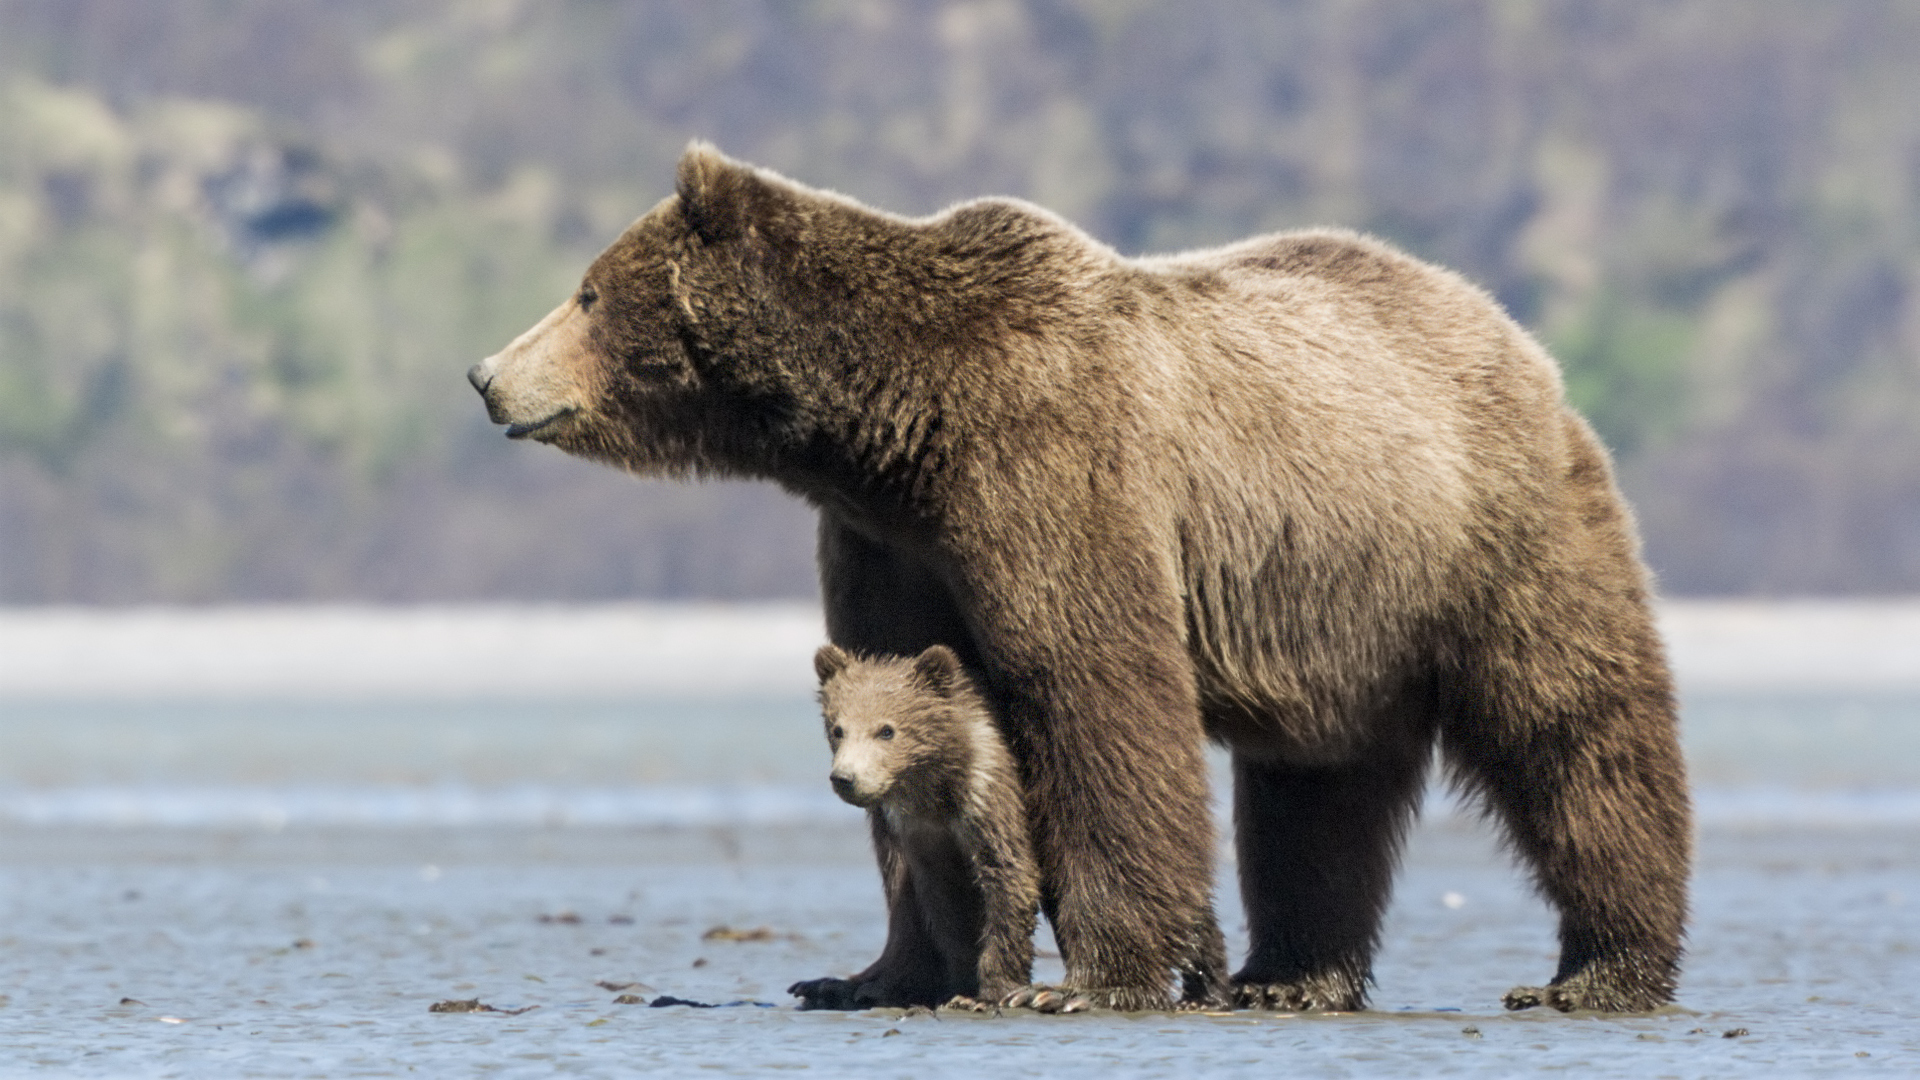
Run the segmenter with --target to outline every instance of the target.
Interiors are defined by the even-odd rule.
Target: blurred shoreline
[[[811,693],[810,654],[825,635],[818,606],[810,603],[716,604],[523,604],[399,606],[314,605],[108,608],[69,606],[0,608],[0,699],[318,699],[607,698],[641,694],[718,695]],[[1674,600],[1660,605],[1661,624],[1681,692],[1792,691],[1908,692],[1920,690],[1920,597],[1873,600]]]
[[[0,608],[0,712],[10,739],[0,766],[0,833],[175,830],[269,834],[307,830],[747,830],[856,827],[860,816],[828,793],[809,656],[825,634],[813,604],[603,604],[157,608]],[[1682,694],[1682,730],[1702,828],[1898,828],[1920,823],[1920,599],[1861,602],[1668,602],[1659,611]],[[1434,825],[1470,822],[1476,815],[1435,780],[1423,814]],[[1213,750],[1218,814],[1227,820],[1225,754]]]

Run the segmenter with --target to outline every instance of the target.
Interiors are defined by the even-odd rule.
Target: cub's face
[[[868,808],[893,801],[914,809],[930,809],[943,798],[937,789],[948,775],[964,767],[966,748],[947,679],[958,675],[958,662],[950,651],[937,645],[938,656],[907,659],[857,659],[829,644],[816,655],[816,668],[821,678],[820,700],[833,761],[830,780],[836,794],[851,804]]]

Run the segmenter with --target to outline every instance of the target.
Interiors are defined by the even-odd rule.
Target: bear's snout
[[[491,375],[487,372],[485,363],[476,363],[467,370],[467,378],[471,385],[484,397],[491,381]]]
[[[830,782],[834,791],[842,800],[854,805],[861,805],[857,799],[856,782],[852,776],[840,772],[836,772],[830,775]]]

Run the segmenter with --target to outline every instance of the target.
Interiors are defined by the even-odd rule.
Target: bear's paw
[[[1644,1013],[1658,1010],[1672,1003],[1677,964],[1671,961],[1643,961],[1630,956],[1590,961],[1573,974],[1542,987],[1516,987],[1503,996],[1503,1003],[1509,1011],[1545,1006],[1562,1012]]]
[[[1324,973],[1319,975],[1285,982],[1236,981],[1233,990],[1233,1003],[1236,1008],[1280,1012],[1353,1012],[1366,1008],[1365,981],[1343,973]]]
[[[1124,1012],[1164,1012],[1172,1010],[1173,1005],[1167,992],[1135,987],[1077,987],[1034,984],[1017,990],[1001,999],[1000,1007],[1054,1014],[1064,1014],[1097,1010]]]

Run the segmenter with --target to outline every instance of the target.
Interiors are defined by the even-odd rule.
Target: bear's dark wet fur
[[[1244,1004],[1288,1008],[1361,1008],[1397,856],[1436,742],[1451,776],[1481,799],[1560,916],[1561,962],[1549,988],[1515,995],[1566,1009],[1649,1010],[1673,998],[1686,910],[1691,818],[1670,685],[1632,525],[1598,440],[1566,405],[1553,361],[1482,292],[1452,274],[1345,231],[1291,232],[1176,256],[1126,260],[1046,211],[1012,200],[973,201],[926,219],[902,219],[746,166],[697,144],[681,159],[678,188],[594,261],[578,296],[472,374],[495,419],[519,434],[636,471],[768,477],[820,508],[820,567],[829,639],[863,654],[909,656],[943,643],[981,676],[1024,774],[1045,895],[1073,990],[1112,1007],[1160,1007],[1210,899],[1213,839],[1202,745],[1210,736],[1234,754],[1236,846],[1252,950],[1236,981]],[[880,964],[913,983],[914,951],[890,944]]]

